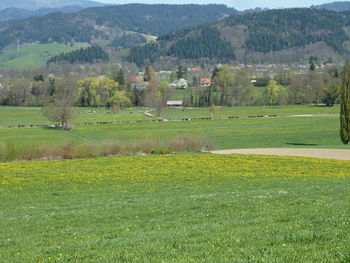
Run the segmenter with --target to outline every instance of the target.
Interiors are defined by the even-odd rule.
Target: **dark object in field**
[[[286,143],[287,145],[302,146],[318,146],[318,144],[314,144],[300,143]]]

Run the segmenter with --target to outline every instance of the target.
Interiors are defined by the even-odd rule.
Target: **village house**
[[[212,80],[209,78],[201,78],[200,81],[200,85],[207,87],[211,85],[212,84]]]

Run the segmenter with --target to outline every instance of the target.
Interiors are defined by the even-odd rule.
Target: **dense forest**
[[[165,50],[161,45],[165,39],[173,39],[174,37],[172,34],[161,37],[161,41],[158,43],[151,43],[142,47],[136,46],[132,47],[130,53],[126,58],[127,61],[132,62],[140,66],[150,63],[152,63],[161,56],[174,56],[187,59],[214,58],[221,62],[225,62],[234,59],[234,48],[229,42],[220,38],[220,32],[214,27],[207,25],[201,27],[198,33],[194,36],[181,39],[174,44],[169,50]],[[188,30],[184,30],[180,32],[185,32]]]
[[[112,45],[112,47],[117,48],[127,48],[129,47],[147,43],[147,38],[140,34],[129,34],[125,33],[119,37],[117,37],[113,40]]]
[[[71,14],[63,14],[58,12],[39,17],[34,17],[23,20],[11,21],[0,23],[0,50],[11,45],[15,46],[18,38],[23,43],[33,43],[37,42],[44,43],[57,42],[61,43],[80,42],[87,42],[91,44],[110,45],[116,37],[123,35],[124,31],[132,31],[156,36],[188,27],[210,22],[215,22],[225,17],[236,13],[237,11],[224,5],[159,5],[129,4],[124,5],[90,8]]]
[[[97,46],[91,46],[93,47],[84,48],[66,53],[63,53],[57,56],[52,57],[48,60],[47,64],[54,63],[72,63],[70,64],[79,63],[89,63],[104,62],[108,62],[109,60],[109,56],[101,47]]]
[[[235,48],[243,49],[244,52],[239,59],[244,60],[246,55],[256,52],[264,54],[287,50],[292,48],[301,49],[305,48],[313,44],[322,43],[338,55],[348,55],[349,51],[345,45],[349,39],[345,29],[350,25],[350,12],[339,12],[306,8],[304,9],[290,9],[270,10],[262,12],[233,15],[208,27],[208,25],[198,26],[191,29],[187,28],[173,33],[164,34],[158,38],[158,45],[152,44],[147,47],[131,49],[130,54],[127,58],[128,61],[141,65],[149,61],[153,61],[158,57],[166,55],[179,57],[184,59],[189,58],[209,58],[213,56],[220,58],[232,59],[236,56],[229,54],[228,50]],[[199,32],[205,32],[208,28],[212,28],[210,33],[217,41],[212,41]],[[296,62],[301,58],[295,57]],[[238,43],[245,43],[238,47]],[[216,53],[218,50],[222,50],[223,52]],[[233,47],[229,47],[229,42]],[[152,48],[152,53],[148,52]],[[213,29],[217,27],[217,31]],[[212,53],[208,53],[209,49]]]
[[[304,47],[309,44],[322,41],[326,43],[338,52],[342,53],[345,51],[342,45],[348,38],[342,27],[350,25],[350,21],[344,13],[336,13],[332,11],[308,9],[285,9],[283,10],[271,10],[264,12],[242,15],[232,16],[224,21],[226,25],[232,27],[239,25],[243,25],[247,26],[250,33],[249,38],[246,43],[249,51],[256,51],[265,53],[277,51],[293,47]]]
[[[227,41],[221,39],[219,29],[209,26],[204,26],[201,30],[198,36],[185,38],[178,41],[170,48],[167,54],[170,55],[188,59],[209,58],[215,58],[225,60],[230,60],[234,59],[234,50],[231,44]]]

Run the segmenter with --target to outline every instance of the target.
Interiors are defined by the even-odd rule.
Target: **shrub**
[[[79,144],[75,142],[69,141],[60,146],[42,145],[31,145],[33,144],[22,145],[10,143],[4,144],[0,144],[0,162],[5,162],[23,160],[42,160],[65,159],[88,158],[94,158],[102,156],[110,156],[132,154],[167,154],[185,152],[198,152],[211,150],[215,147],[206,139],[199,137],[190,137],[184,136],[182,137],[178,137],[167,140],[163,140],[147,139],[143,141],[129,142],[110,141],[101,143],[94,143],[90,142],[83,144]]]

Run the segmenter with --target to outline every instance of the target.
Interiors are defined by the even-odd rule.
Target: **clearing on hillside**
[[[4,52],[0,54],[0,67],[19,68],[38,67],[46,65],[48,59],[52,57],[60,54],[65,52],[69,52],[83,47],[86,47],[90,44],[84,43],[76,43],[72,46],[68,46],[63,44],[53,43],[49,44],[40,44],[25,46],[21,47],[19,50],[15,49],[9,50]]]

